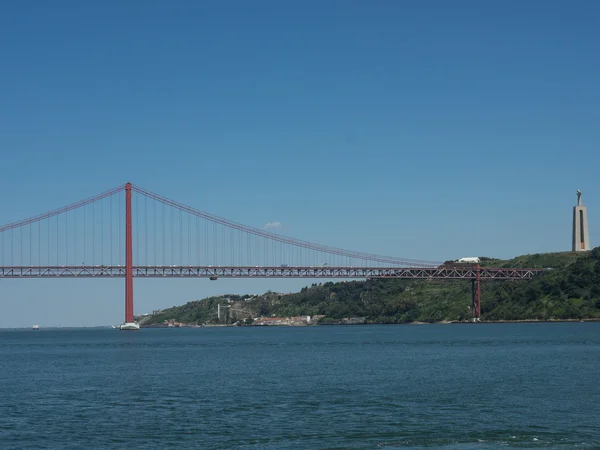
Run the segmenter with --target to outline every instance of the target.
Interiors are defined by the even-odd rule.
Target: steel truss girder
[[[521,280],[529,279],[543,271],[542,269],[502,268],[479,268],[479,278],[477,267],[455,268],[394,268],[351,267],[251,267],[171,266],[133,266],[133,276],[139,278],[208,278],[212,277],[233,278],[384,278],[407,279],[440,279]],[[54,266],[32,267],[20,266],[0,267],[0,278],[120,278],[126,276],[126,267],[119,265],[106,265],[102,266]]]

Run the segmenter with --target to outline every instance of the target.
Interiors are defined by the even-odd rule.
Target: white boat
[[[33,324],[33,330],[39,330],[39,325],[35,324],[34,326]]]
[[[140,329],[140,325],[138,323],[132,322],[129,322],[125,323],[120,326],[120,330],[127,331],[136,331]]]

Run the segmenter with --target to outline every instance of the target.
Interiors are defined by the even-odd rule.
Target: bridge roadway
[[[283,266],[271,267],[263,266],[241,267],[207,266],[133,266],[133,276],[140,278],[208,278],[212,279],[225,278],[380,278],[413,279],[459,279],[482,280],[527,280],[543,272],[543,269],[518,268],[494,268],[473,265],[458,267],[425,267],[407,268],[389,267],[385,268],[367,267],[333,267],[325,266],[305,267]],[[41,266],[37,267],[17,266],[8,267],[0,266],[0,278],[118,278],[126,276],[126,267],[121,265],[95,265],[93,266]]]

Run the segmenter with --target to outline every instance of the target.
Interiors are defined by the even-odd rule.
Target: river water
[[[260,449],[432,448],[463,449],[530,448],[600,448],[600,323],[557,323],[553,324],[503,324],[217,328],[183,329],[143,329],[139,332],[122,332],[110,329],[32,330],[0,330],[0,448],[145,448]]]

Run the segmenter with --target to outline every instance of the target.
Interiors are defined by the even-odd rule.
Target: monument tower
[[[577,189],[577,205],[573,209],[573,230],[572,237],[573,241],[572,251],[586,251],[590,250],[590,247],[588,231],[587,212],[586,207],[581,204],[581,191]]]

